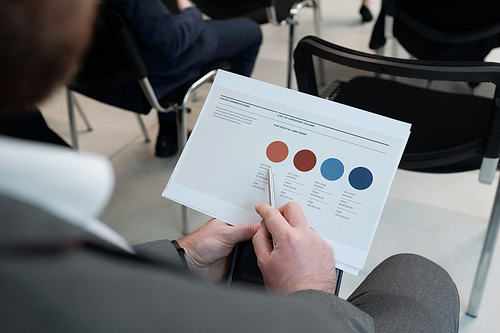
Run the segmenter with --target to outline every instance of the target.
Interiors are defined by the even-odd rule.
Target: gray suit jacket
[[[347,302],[330,294],[312,290],[299,292],[287,297],[270,296],[253,293],[241,292],[214,284],[183,269],[176,252],[169,242],[156,242],[137,247],[143,255],[131,255],[65,221],[50,214],[43,210],[0,194],[0,327],[3,332],[258,332],[373,332],[372,318]]]

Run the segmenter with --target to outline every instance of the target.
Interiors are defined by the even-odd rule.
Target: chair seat
[[[412,131],[402,159],[400,167],[409,170],[432,172],[452,172],[473,170],[480,167],[485,138],[484,129],[487,128],[492,115],[492,100],[487,98],[470,94],[448,93],[403,84],[385,79],[370,77],[358,77],[350,81],[339,84],[334,93],[333,100],[343,104],[369,111],[412,124]],[[456,111],[453,118],[449,118],[446,114],[440,111],[450,108]],[[475,110],[477,117],[471,117],[469,110]],[[464,82],[464,90],[470,89]]]

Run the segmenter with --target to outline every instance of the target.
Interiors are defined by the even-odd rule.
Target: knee
[[[398,254],[388,258],[379,265],[386,282],[382,283],[386,288],[382,287],[394,296],[398,295],[401,299],[410,300],[419,308],[421,313],[426,313],[426,317],[448,318],[448,323],[454,327],[458,327],[458,323],[460,310],[460,302],[458,290],[453,280],[446,270],[436,263],[424,257],[414,254]],[[440,319],[436,321],[442,321],[445,319]]]
[[[435,270],[441,274],[448,275],[448,273],[440,266],[434,262],[422,256],[417,254],[407,253],[402,253],[393,255],[384,260],[379,266],[385,267],[387,270],[388,268],[395,269],[405,269],[405,270],[410,268],[414,270],[419,270],[419,271],[431,269],[431,270]]]
[[[255,45],[259,46],[262,44],[263,38],[262,32],[260,26],[260,24],[255,21],[251,19],[242,17],[243,18],[237,18],[242,21],[240,21],[241,26],[245,27],[245,38],[247,41],[251,41],[253,45]]]
[[[413,254],[399,254],[390,257],[377,266],[368,276],[348,300],[373,317],[376,330],[384,331],[384,325],[395,320],[407,327],[420,327],[422,332],[445,331],[457,332],[460,312],[460,303],[457,289],[449,274],[439,265],[421,256]],[[407,331],[405,328],[399,331]]]
[[[390,257],[383,261],[377,268],[380,268],[389,279],[392,276],[396,276],[406,281],[408,286],[415,285],[413,286],[419,285],[429,290],[433,289],[448,293],[452,297],[456,297],[458,300],[458,292],[455,284],[451,277],[445,269],[436,263],[422,256],[415,254],[397,254]]]
[[[422,256],[417,254],[407,253],[399,253],[401,254],[396,254],[389,257],[384,260],[380,265],[395,266],[410,266],[408,265],[414,266],[425,267],[438,266],[437,264],[430,260]]]
[[[421,272],[431,272],[440,276],[446,277],[451,279],[446,271],[440,266],[434,262],[420,255],[408,253],[403,253],[401,254],[396,254],[386,259],[381,263],[377,266],[385,270],[394,270],[402,272],[414,273]]]

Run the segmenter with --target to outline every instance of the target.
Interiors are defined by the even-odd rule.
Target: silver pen
[[[268,187],[270,206],[275,209],[276,209],[275,195],[274,180],[272,170],[270,167],[268,170]],[[271,234],[271,240],[273,248],[274,248],[275,244],[274,240]]]
[[[276,209],[275,196],[274,184],[274,180],[272,170],[270,167],[268,170],[268,181],[269,197],[270,205],[274,208]]]

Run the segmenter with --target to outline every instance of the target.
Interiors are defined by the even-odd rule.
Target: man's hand
[[[259,266],[262,272],[266,288],[271,291],[284,294],[290,294],[297,291],[310,289],[323,291],[334,294],[336,285],[336,275],[333,248],[327,243],[313,230],[309,226],[299,204],[295,202],[290,202],[276,210],[265,204],[257,204],[255,208],[263,220],[259,229],[253,238],[253,243]],[[275,244],[274,249],[271,242],[271,234]]]
[[[211,278],[217,281],[224,279],[227,273],[229,262],[228,257],[235,245],[240,242],[252,239],[259,227],[259,223],[255,224],[236,226],[229,225],[217,219],[213,219],[195,232],[177,240],[179,244],[185,251],[185,257],[190,270],[198,272]]]
[[[177,6],[180,12],[181,10],[181,13],[184,9],[194,6],[188,1],[190,0],[177,0]]]

